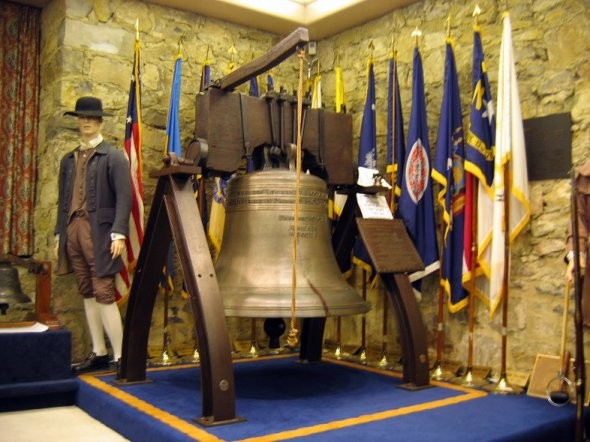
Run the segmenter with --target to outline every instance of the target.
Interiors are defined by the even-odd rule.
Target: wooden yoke
[[[244,158],[250,158],[258,147],[284,143],[280,148],[285,149],[287,145],[296,143],[296,93],[289,95],[283,90],[259,98],[231,92],[235,87],[264,72],[293,54],[294,49],[308,42],[307,29],[299,28],[280,42],[266,54],[239,68],[197,95],[194,140],[193,144],[202,139],[206,142],[207,148],[198,164],[211,173],[234,173]],[[329,185],[349,185],[354,183],[352,152],[352,116],[348,114],[329,112],[324,109],[304,109],[302,150],[317,162],[317,167],[325,171],[325,179]]]
[[[204,426],[218,425],[243,420],[235,416],[235,389],[229,337],[222,301],[208,245],[191,184],[190,177],[198,172],[198,168],[193,166],[172,166],[153,173],[152,177],[158,177],[158,182],[130,293],[124,331],[123,348],[120,370],[117,374],[117,383],[133,383],[145,381],[149,330],[162,269],[165,264],[170,241],[174,241],[178,254],[183,276],[190,299],[195,321],[201,359],[202,416],[196,420]]]
[[[267,71],[281,62],[293,54],[296,49],[309,41],[309,31],[305,28],[297,28],[268,52],[262,56],[255,59],[228,74],[216,83],[219,88],[226,92],[232,92],[234,88],[260,74]]]

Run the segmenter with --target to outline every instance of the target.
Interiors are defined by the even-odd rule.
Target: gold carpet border
[[[435,381],[431,381],[431,384],[444,388],[464,392],[464,395],[451,398],[442,399],[415,405],[344,419],[328,423],[309,426],[287,431],[244,439],[238,442],[270,442],[295,438],[353,426],[377,421],[451,405],[487,396],[486,392],[476,390],[458,385]],[[326,362],[343,365],[392,377],[403,378],[403,374],[384,370],[347,361],[331,359],[322,359]]]
[[[375,373],[382,375],[403,379],[403,375],[402,373],[369,366],[349,361],[326,358],[321,361],[342,365]],[[464,387],[460,385],[443,382],[434,380],[430,380],[430,385],[433,385],[452,390],[459,391],[466,393],[471,393],[475,391],[479,391],[468,387]]]
[[[224,441],[188,422],[158,408],[97,378],[91,375],[81,375],[79,378],[93,387],[106,393],[112,396],[126,404],[142,412],[191,437],[203,442],[222,442]]]
[[[267,435],[244,439],[239,442],[270,442],[295,438],[377,421],[456,404],[467,401],[487,396],[485,392],[454,384],[431,380],[430,384],[465,393],[461,396],[434,401],[340,420]],[[225,442],[223,440],[190,423],[156,407],[99,379],[97,375],[80,375],[79,379],[96,388],[112,396],[126,404],[197,440],[204,442]],[[403,374],[346,361],[326,358],[322,362],[337,364],[396,378],[403,378]],[[171,366],[151,367],[147,371],[159,371],[171,369],[183,369],[199,367],[199,364],[189,363]],[[293,357],[293,354],[287,354],[235,360],[232,363],[244,363],[262,360]]]
[[[324,424],[320,424],[288,431],[250,438],[241,440],[240,442],[258,442],[286,440],[297,437],[301,437],[324,432],[382,420],[422,411],[438,408],[463,402],[483,397],[487,395],[486,393],[474,391],[465,395],[457,397],[444,399],[417,405],[409,406],[391,410],[349,418]]]

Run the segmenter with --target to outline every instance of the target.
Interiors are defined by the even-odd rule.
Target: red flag
[[[493,210],[493,188],[495,139],[496,117],[482,44],[479,25],[474,27],[473,45],[472,96],[469,125],[465,142],[465,155],[466,187],[465,192],[464,267],[463,282],[466,289],[479,297],[488,306],[489,278],[490,274],[489,265],[491,253],[492,219],[490,215]]]
[[[131,287],[132,273],[137,260],[144,235],[144,215],[142,173],[140,100],[140,75],[139,71],[140,61],[139,41],[137,38],[135,42],[133,72],[131,80],[126,121],[125,142],[125,154],[129,161],[132,183],[132,192],[133,196],[129,230],[129,234],[126,240],[127,253],[123,254],[124,268],[115,278],[115,297],[120,302],[126,298]]]

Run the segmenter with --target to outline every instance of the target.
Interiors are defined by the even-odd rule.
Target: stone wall
[[[378,147],[378,164],[382,171],[385,165],[387,90],[387,60],[392,43],[397,53],[403,112],[407,127],[411,104],[412,56],[416,42],[411,33],[418,27],[423,34],[419,41],[423,63],[431,148],[435,146],[442,98],[446,29],[446,18],[450,15],[450,34],[455,40],[455,54],[466,125],[469,111],[473,37],[473,3],[421,1],[361,26],[346,31],[318,43],[319,58],[325,72],[322,79],[326,102],[333,103],[329,95],[334,89],[334,77],[331,71],[338,53],[343,67],[347,109],[353,116],[355,138],[359,134],[366,87],[366,62],[371,41],[374,46],[376,84]],[[590,113],[587,97],[590,85],[587,64],[590,48],[584,37],[574,37],[573,29],[584,28],[590,19],[586,1],[517,1],[509,3],[513,29],[512,33],[523,119],[570,112],[572,120],[572,158],[576,165],[589,158],[590,135],[589,131]],[[569,179],[530,181],[531,222],[515,243],[512,252],[507,335],[507,366],[509,370],[531,372],[537,353],[559,355],[564,293],[563,247],[569,216]],[[497,374],[500,367],[502,315],[500,310],[493,317],[481,302],[475,302],[476,319],[474,334],[474,364],[491,366]],[[504,2],[479,1],[482,12],[479,19],[491,86],[495,98],[502,26],[501,21]],[[452,315],[446,314],[445,358],[466,362],[468,347],[468,313],[467,309]],[[434,277],[426,282],[428,288],[423,291],[421,306],[429,333],[431,360],[435,357],[437,330],[438,280]],[[381,335],[379,309],[369,314],[373,343],[378,349]],[[570,302],[568,349],[574,351],[573,313],[574,303]]]
[[[39,194],[36,212],[36,256],[51,258],[55,217],[58,162],[62,155],[76,145],[75,121],[61,115],[73,107],[78,95],[93,94],[102,97],[105,107],[116,116],[105,120],[104,136],[122,146],[136,18],[139,22],[142,64],[143,151],[146,174],[146,215],[155,183],[147,177],[147,171],[161,166],[172,71],[179,40],[183,36],[184,56],[181,108],[181,131],[186,146],[194,127],[194,99],[200,80],[200,71],[209,47],[214,79],[223,76],[232,61],[228,49],[235,44],[238,66],[267,51],[283,37],[201,16],[134,1],[110,0],[54,0],[42,12],[42,88],[39,161]],[[468,115],[471,76],[473,3],[424,0],[321,41],[317,45],[326,109],[333,108],[334,86],[333,69],[337,53],[344,72],[347,111],[353,116],[353,148],[356,152],[366,88],[366,63],[371,41],[374,47],[377,104],[378,168],[385,168],[387,61],[392,41],[398,56],[400,84],[405,121],[409,119],[411,93],[413,30],[417,27],[424,33],[419,42],[423,61],[431,147],[435,146],[442,95],[446,17],[451,16],[450,31],[456,42],[455,49],[464,115]],[[572,154],[575,164],[589,157],[590,79],[588,63],[590,52],[590,22],[586,0],[531,0],[509,2],[523,119],[565,112],[572,115]],[[532,221],[512,248],[507,337],[509,370],[531,371],[537,354],[559,354],[564,284],[563,243],[568,221],[569,182],[565,179],[530,182]],[[88,349],[81,302],[71,277],[58,277],[54,279],[54,307],[63,322],[74,331],[74,356],[81,357]],[[475,302],[474,363],[500,369],[501,311],[492,316],[482,302]],[[482,13],[479,19],[492,88],[495,97],[501,33],[501,1],[479,0]],[[445,358],[466,362],[469,315],[467,309],[446,317]],[[425,282],[420,304],[429,336],[430,360],[434,360],[436,346],[438,281],[430,276]],[[179,293],[170,300],[179,321],[173,322],[171,344],[181,348],[193,346],[191,309]],[[367,295],[376,308],[368,314],[367,346],[379,353],[382,341],[382,295],[378,286]],[[276,85],[292,89],[297,80],[297,62],[293,56],[272,71]],[[360,345],[360,318],[343,318],[343,342],[351,346]],[[162,348],[162,303],[159,299],[153,321],[149,348]],[[400,353],[395,321],[390,321],[387,337],[388,349],[394,356]],[[250,326],[242,321],[230,321],[233,339],[248,339]],[[335,321],[329,319],[325,338],[334,341]],[[573,330],[570,326],[568,344],[573,352]]]

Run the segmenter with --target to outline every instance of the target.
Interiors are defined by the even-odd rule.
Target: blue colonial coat
[[[110,250],[111,244],[111,233],[117,233],[128,236],[129,223],[132,201],[131,179],[128,160],[122,152],[103,141],[96,148],[94,154],[88,162],[86,176],[86,188],[87,210],[92,230],[92,236],[97,276],[102,277],[115,274],[121,270],[123,264],[121,258],[112,259]],[[58,212],[55,234],[59,234],[58,275],[72,272],[66,249],[66,232],[72,199],[74,181],[76,170],[76,149],[64,155],[61,161],[59,176],[59,189]]]

